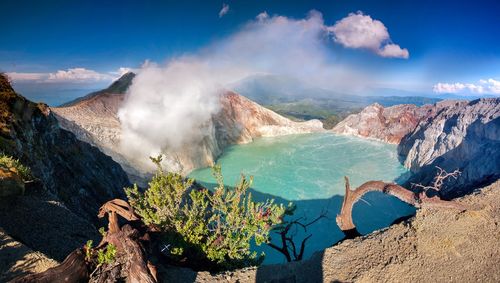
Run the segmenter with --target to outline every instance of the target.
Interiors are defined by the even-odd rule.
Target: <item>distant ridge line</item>
[[[105,89],[93,92],[86,95],[62,104],[56,107],[70,107],[76,105],[81,102],[87,100],[91,99],[100,95],[108,93],[109,94],[122,94],[126,92],[132,83],[133,79],[135,78],[136,74],[132,72],[128,72],[123,75],[117,80],[113,82],[110,86]]]

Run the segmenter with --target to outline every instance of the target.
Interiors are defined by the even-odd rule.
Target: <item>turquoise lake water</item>
[[[249,144],[232,146],[225,151],[218,161],[222,168],[225,184],[231,186],[235,185],[241,173],[255,178],[252,187],[254,200],[263,200],[267,198],[273,198],[282,203],[294,202],[298,207],[293,218],[303,217],[311,221],[324,210],[328,211],[327,216],[308,228],[307,232],[296,229],[294,238],[299,246],[303,237],[312,234],[306,245],[305,259],[314,252],[328,247],[342,239],[344,235],[335,223],[335,216],[340,210],[345,189],[343,175],[350,178],[352,189],[367,181],[374,180],[393,181],[407,172],[398,161],[396,146],[354,137],[340,136],[332,134],[307,134],[268,138],[261,138]],[[414,213],[414,209],[393,197],[374,192],[366,195],[355,206],[353,212],[354,221],[359,231],[364,234],[386,227],[398,218]],[[209,167],[191,172],[190,176],[208,187],[212,187],[214,181]],[[265,264],[285,262],[283,255],[264,245],[254,249],[266,252]],[[273,242],[279,238],[272,234]]]

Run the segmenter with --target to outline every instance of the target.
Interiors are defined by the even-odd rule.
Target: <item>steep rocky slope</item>
[[[400,105],[384,108],[376,104],[367,107],[360,114],[351,115],[335,127],[332,131],[336,133],[356,135],[363,137],[378,139],[386,142],[398,144],[398,152],[404,165],[414,173],[407,183],[417,183],[430,184],[438,166],[448,171],[458,169],[463,172],[460,178],[449,183],[447,187],[442,190],[442,194],[447,197],[452,197],[462,195],[472,188],[493,182],[500,177],[500,112],[500,98],[489,98],[470,101],[443,101],[435,104],[418,107],[411,105]]]
[[[1,81],[0,92],[0,146],[2,151],[19,159],[32,170],[35,177],[41,179],[47,190],[61,199],[70,209],[85,217],[94,218],[96,209],[103,203],[111,198],[124,196],[123,187],[129,184],[126,174],[117,163],[94,147],[77,139],[74,134],[60,128],[58,122],[47,106],[43,104],[36,104],[15,93],[8,82],[6,77],[0,76]]]
[[[462,195],[472,188],[490,183],[500,178],[500,98],[474,100],[470,102],[464,101],[458,101],[443,108],[430,119],[424,120],[409,134],[402,139],[398,149],[399,154],[404,156],[404,165],[414,173],[409,182],[429,183],[434,175],[435,167],[438,166],[449,171],[459,169],[462,173],[461,177],[452,181],[442,192],[445,196],[450,197]]]
[[[22,164],[30,167],[35,180],[27,184],[23,194],[12,194],[8,197],[0,197],[0,226],[9,235],[27,245],[34,250],[41,251],[56,259],[62,259],[74,248],[80,246],[89,239],[98,239],[98,234],[94,225],[97,223],[96,211],[106,201],[113,198],[124,197],[123,187],[129,185],[129,180],[120,165],[94,147],[77,139],[74,134],[60,128],[56,119],[47,106],[43,104],[36,104],[15,93],[6,77],[0,74],[0,151],[20,160]]]
[[[220,96],[220,111],[212,117],[207,128],[208,134],[201,140],[174,152],[165,152],[170,156],[174,156],[177,163],[172,165],[177,170],[181,169],[186,173],[196,168],[211,165],[227,146],[233,144],[251,142],[255,137],[281,135],[297,133],[305,133],[323,130],[321,122],[317,120],[313,120],[306,122],[294,122],[275,113],[255,103],[248,99],[233,92],[226,92]],[[98,95],[94,95],[65,107],[59,107],[51,109],[56,113],[62,126],[76,134],[80,139],[94,144],[110,155],[123,166],[130,176],[137,177],[143,176],[144,172],[138,172],[140,161],[129,159],[120,146],[121,127],[117,114],[121,104],[125,98],[124,94],[113,93],[110,89],[101,91]],[[128,76],[120,79],[131,84],[133,76]],[[147,160],[146,156],[142,159]]]
[[[105,90],[93,93],[81,99],[68,103],[68,106],[52,108],[52,110],[59,122],[61,127],[75,134],[77,138],[88,143],[98,147],[101,151],[110,156],[116,161],[120,163],[125,170],[137,174],[132,167],[128,165],[126,159],[119,154],[119,144],[121,133],[121,128],[117,113],[124,99],[124,95],[119,93],[113,93],[112,91],[117,89],[112,86]],[[131,77],[126,77],[131,83]]]
[[[464,211],[420,209],[414,218],[368,235],[343,242],[313,255],[310,260],[279,265],[264,266],[215,275],[204,272],[197,273],[187,269],[167,268],[161,272],[164,282],[500,282],[500,270],[497,265],[500,259],[500,181],[476,193],[457,200],[471,209]]]

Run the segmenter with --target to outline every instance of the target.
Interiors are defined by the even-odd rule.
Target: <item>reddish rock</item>
[[[436,112],[436,107],[432,105],[426,105],[419,107],[410,104],[398,105],[385,108],[379,104],[375,103],[367,107],[357,114],[350,115],[334,127],[331,131],[335,133],[359,136],[365,138],[371,138],[398,145],[403,137],[415,129],[419,122],[432,116]]]

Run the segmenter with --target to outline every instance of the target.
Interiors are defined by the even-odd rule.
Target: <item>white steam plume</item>
[[[239,32],[204,49],[196,54],[172,59],[163,66],[147,64],[139,71],[129,91],[125,102],[118,114],[122,124],[122,146],[125,153],[132,159],[148,161],[147,157],[169,149],[174,150],[190,144],[194,145],[204,137],[210,129],[210,117],[219,110],[218,96],[226,86],[253,74],[276,74],[297,78],[320,87],[332,87],[341,88],[347,84],[352,85],[366,80],[343,66],[331,63],[332,59],[328,45],[333,42],[320,13],[313,10],[305,19],[292,19],[281,16],[270,17],[267,13],[262,13],[253,21],[244,26]]]

